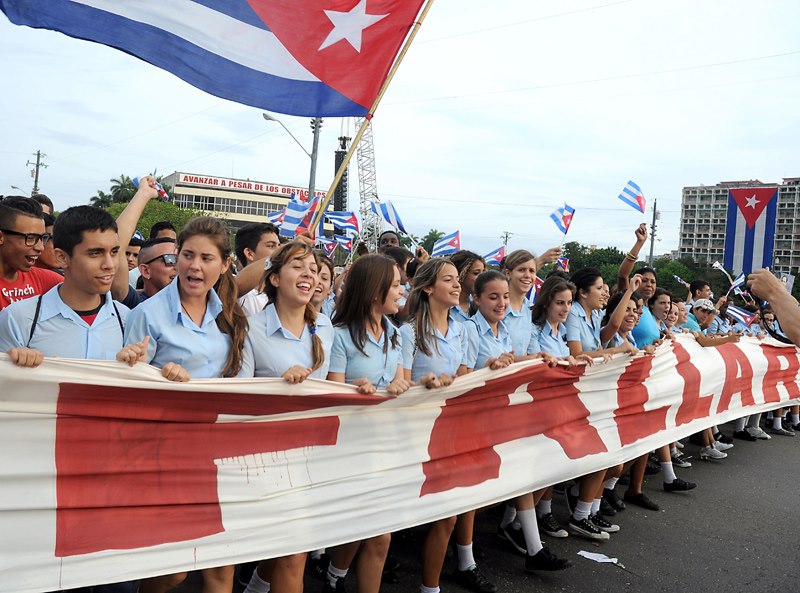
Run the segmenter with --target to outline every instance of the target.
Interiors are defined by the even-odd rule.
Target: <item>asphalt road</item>
[[[485,510],[478,515],[475,534],[478,562],[485,574],[498,586],[498,593],[533,591],[538,593],[667,592],[707,591],[760,593],[794,589],[800,552],[795,542],[800,529],[800,512],[796,487],[800,438],[774,436],[771,441],[747,442],[738,441],[725,460],[717,462],[698,461],[697,447],[686,442],[685,455],[692,455],[693,468],[677,469],[678,476],[698,483],[698,488],[688,493],[667,493],[662,490],[660,474],[649,477],[644,491],[662,506],[658,513],[630,506],[613,519],[622,529],[608,541],[598,544],[572,536],[563,540],[544,538],[544,543],[557,555],[571,559],[573,567],[561,572],[529,575],[524,572],[524,559],[510,552],[510,547],[497,537],[498,510]],[[395,534],[391,552],[401,563],[396,582],[382,585],[382,593],[418,592],[419,588],[419,551],[425,530],[415,529]],[[453,559],[447,559],[441,584],[443,593],[466,591],[451,579],[455,565]],[[610,564],[599,564],[576,555],[581,549],[618,558],[626,570]],[[556,494],[552,510],[564,525],[569,516],[562,495]],[[179,590],[188,593],[200,592],[198,576],[194,574]],[[307,577],[306,592],[315,593],[322,591],[322,583]],[[352,575],[347,578],[347,590],[355,593],[358,585]],[[725,425],[723,432],[732,433],[732,425]],[[617,485],[621,495],[625,486]]]

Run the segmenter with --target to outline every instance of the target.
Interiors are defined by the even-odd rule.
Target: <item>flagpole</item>
[[[333,196],[335,190],[342,178],[367,128],[370,124],[375,112],[395,74],[400,65],[432,5],[434,0],[427,0],[426,4],[413,25],[406,41],[391,68],[369,111],[364,117],[365,123],[361,126],[337,171],[323,202],[321,212],[324,212]],[[321,222],[322,216],[319,210],[314,217],[308,230],[312,235]]]

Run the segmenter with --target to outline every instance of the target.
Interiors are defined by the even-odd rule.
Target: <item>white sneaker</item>
[[[759,439],[764,440],[769,440],[773,438],[762,429],[757,426],[755,427],[746,427],[746,431],[753,436]]]
[[[723,452],[734,447],[734,445],[733,444],[729,444],[723,443],[720,441],[715,441],[713,445],[712,446],[718,451]]]
[[[676,441],[676,447],[681,450],[684,449],[684,444],[680,441]]]
[[[718,460],[723,459],[727,457],[727,453],[719,451],[712,446],[709,446],[700,448],[699,457],[701,460],[714,459]]]

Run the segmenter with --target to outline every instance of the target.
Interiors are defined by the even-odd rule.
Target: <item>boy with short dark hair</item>
[[[53,271],[34,267],[46,244],[52,238],[46,233],[41,206],[35,200],[22,196],[9,196],[0,201],[0,311],[13,302],[42,294],[63,280],[61,276]]]

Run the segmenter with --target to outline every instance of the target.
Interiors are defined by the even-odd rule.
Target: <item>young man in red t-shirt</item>
[[[51,236],[46,233],[41,206],[33,199],[21,196],[9,196],[0,201],[0,310],[14,302],[43,294],[63,280],[60,275],[52,271],[33,267]]]

